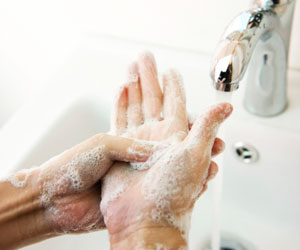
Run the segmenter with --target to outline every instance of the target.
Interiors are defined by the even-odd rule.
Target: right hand
[[[134,64],[129,68],[130,75],[134,74],[138,76],[129,78],[138,80],[124,86],[117,102],[117,109],[113,118],[116,134],[147,140],[163,141],[166,146],[159,149],[152,158],[150,169],[141,171],[133,170],[128,164],[116,163],[105,176],[103,181],[101,209],[109,232],[112,245],[118,244],[140,229],[160,227],[176,227],[176,221],[181,217],[190,212],[196,200],[205,190],[207,181],[217,173],[218,167],[210,158],[223,150],[224,144],[221,140],[216,138],[217,129],[221,122],[230,115],[232,108],[230,104],[220,104],[213,107],[197,119],[190,132],[189,130],[183,90],[180,84],[180,77],[175,71],[170,71],[168,75],[164,75],[164,95],[162,95],[157,79],[157,75],[153,56],[146,54],[139,58],[138,64]],[[163,111],[164,117],[159,117]],[[133,114],[132,110],[139,110]]]

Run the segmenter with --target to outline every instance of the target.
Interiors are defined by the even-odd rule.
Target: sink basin
[[[185,80],[188,109],[194,112],[199,112],[205,107],[215,102],[213,89],[209,83],[209,57],[193,53],[169,50],[165,48],[159,48],[95,38],[86,40],[61,70],[49,80],[49,87],[35,99],[30,102],[7,123],[0,132],[0,177],[24,168],[40,164],[51,157],[97,133],[108,131],[110,109],[114,90],[123,80],[122,74],[129,60],[141,50],[148,49],[153,50],[157,58],[159,70],[164,70],[170,65],[180,70]],[[298,180],[300,175],[299,153],[300,145],[300,121],[299,117],[300,105],[300,72],[289,72],[289,107],[283,114],[272,118],[261,118],[253,116],[244,111],[242,104],[242,93],[233,98],[234,114],[228,122],[226,137],[227,146],[224,156],[223,171],[223,193],[221,207],[221,234],[227,235],[246,245],[248,250],[280,250],[285,249],[294,250],[299,249],[300,241],[298,235],[300,231],[300,184]],[[190,236],[190,250],[203,250],[211,236],[213,219],[213,193],[210,187],[197,203],[193,213]],[[110,249],[106,230],[83,235],[68,235],[48,240],[24,249],[62,249],[66,250],[87,249]],[[258,152],[259,158],[255,163],[246,164],[239,160],[233,147],[237,141],[252,145]]]
[[[249,240],[258,246],[258,249],[297,249],[300,244],[300,239],[298,235],[300,231],[300,195],[299,197],[300,183],[298,180],[300,173],[298,156],[300,147],[300,135],[281,130],[253,124],[249,124],[235,122],[231,124],[227,137],[228,150],[226,152],[224,161],[222,219],[222,230],[242,237]],[[235,155],[234,144],[241,141],[253,145],[259,154],[258,162],[247,164],[239,161]]]

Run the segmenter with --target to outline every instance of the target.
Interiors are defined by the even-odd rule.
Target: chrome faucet
[[[244,104],[247,110],[252,113],[261,116],[273,116],[282,112],[287,107],[286,88],[286,77],[288,58],[290,34],[295,3],[295,0],[255,0],[251,3],[253,8],[238,15],[230,24],[226,29],[216,49],[212,64],[211,75],[214,87],[218,90],[223,91],[232,91],[239,88],[239,84],[247,70],[246,79],[247,82],[245,91]]]

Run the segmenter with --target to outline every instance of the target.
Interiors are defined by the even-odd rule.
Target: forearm
[[[15,249],[53,236],[51,226],[46,220],[45,216],[44,209],[40,202],[40,189],[36,182],[37,176],[37,170],[31,172],[27,179],[26,184],[22,187],[17,187],[8,181],[0,182],[0,195],[1,199],[0,206],[0,233],[1,237],[0,242],[0,249]],[[20,179],[24,178],[23,173],[18,173],[13,176]]]

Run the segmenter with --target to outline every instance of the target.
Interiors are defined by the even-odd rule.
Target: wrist
[[[117,200],[115,200],[110,202],[109,206],[104,209],[103,213],[105,221],[109,234],[111,249],[160,249],[158,244],[165,246],[163,249],[188,249],[188,239],[191,211],[191,209],[177,209],[179,212],[174,212],[167,209],[158,209],[147,202],[149,201],[140,202],[142,199],[136,191],[138,188],[131,192],[131,196],[135,199],[127,200],[124,195]],[[144,247],[139,245],[144,244]],[[137,199],[140,203],[136,202]]]
[[[175,216],[166,215],[168,216],[159,218],[161,219],[154,218],[147,213],[143,215],[138,216],[134,219],[128,219],[132,222],[122,223],[122,218],[119,222],[119,230],[110,226],[110,222],[107,226],[109,234],[111,249],[115,250],[124,249],[162,249],[188,249],[188,239],[190,219],[190,212],[186,212],[181,215]],[[123,227],[122,228],[122,224],[127,226]],[[173,220],[169,220],[172,216]]]
[[[152,250],[161,249],[188,249],[188,242],[178,229],[174,227],[152,227],[148,225],[146,226],[142,226],[134,230],[130,230],[129,232],[124,231],[119,233],[118,235],[110,235],[111,250],[116,250],[123,249],[121,250],[138,249],[154,249]]]

